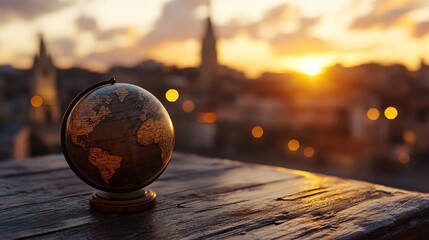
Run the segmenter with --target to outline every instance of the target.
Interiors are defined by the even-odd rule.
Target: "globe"
[[[62,146],[65,157],[70,167],[78,177],[91,186],[102,191],[116,193],[124,193],[131,192],[141,189],[158,178],[168,165],[172,156],[174,141],[174,132],[172,122],[166,110],[158,99],[146,90],[135,85],[123,83],[117,83],[113,79],[95,85],[80,93],[72,102],[64,115],[61,136]]]

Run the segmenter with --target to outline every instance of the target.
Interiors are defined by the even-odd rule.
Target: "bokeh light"
[[[304,148],[303,153],[305,157],[310,158],[314,156],[315,152],[314,148],[309,146],[308,146]]]
[[[251,131],[252,136],[255,138],[261,138],[263,136],[264,132],[263,128],[260,126],[254,126]]]
[[[30,102],[32,106],[38,108],[36,107],[40,107],[43,103],[43,100],[41,96],[37,95],[36,95],[32,97],[30,101]]]
[[[392,120],[396,118],[398,114],[398,112],[396,108],[390,106],[385,109],[384,114],[387,119]]]
[[[182,110],[185,112],[189,113],[193,111],[195,107],[195,106],[194,102],[190,100],[187,100],[183,102],[182,106]]]
[[[416,134],[415,132],[411,130],[408,130],[404,132],[403,137],[405,143],[409,145],[410,145],[414,143],[415,143],[416,139]]]
[[[206,123],[215,123],[217,121],[217,117],[216,113],[212,112],[202,112],[197,115],[197,119],[199,122]]]
[[[299,141],[295,139],[291,139],[288,143],[287,145],[289,150],[292,151],[297,151],[299,149],[300,145]]]
[[[407,164],[410,160],[410,157],[408,153],[404,151],[400,152],[399,151],[398,158],[399,162],[403,164]]]
[[[167,101],[172,102],[176,102],[178,100],[179,96],[179,92],[175,89],[170,89],[166,92],[165,96],[167,100]]]
[[[377,120],[379,118],[380,114],[378,110],[379,109],[374,108],[370,108],[367,112],[367,115],[368,119],[372,120],[373,121]]]

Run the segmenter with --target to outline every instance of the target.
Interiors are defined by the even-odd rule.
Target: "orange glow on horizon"
[[[182,67],[197,66],[199,62],[198,54],[199,50],[199,39],[187,39],[179,43],[172,41],[162,41],[158,44],[148,51],[148,57],[156,60],[162,62],[167,65],[177,65],[178,67]],[[180,56],[179,58],[176,56]]]
[[[255,138],[261,138],[263,136],[264,132],[263,128],[260,126],[254,126],[251,131],[252,136]]]
[[[302,73],[307,75],[313,77],[323,72],[323,69],[328,66],[335,64],[336,60],[331,57],[327,56],[317,55],[308,55],[310,56],[298,57],[292,59],[283,57],[277,62],[284,71],[285,69]]]
[[[309,62],[304,64],[304,71],[307,75],[314,76],[320,73],[322,69],[322,66],[319,64],[315,62]]]
[[[38,95],[34,95],[31,99],[30,102],[32,106],[36,108],[40,107],[43,103],[43,101],[42,97]]]
[[[418,26],[427,20],[427,6],[423,4],[414,5],[412,1],[374,1],[370,4],[366,1],[325,1],[323,7],[303,1],[291,1],[290,6],[278,3],[285,1],[269,0],[243,6],[243,1],[213,1],[213,27],[216,32],[226,30],[229,35],[218,39],[218,55],[220,63],[244,72],[248,77],[255,78],[265,72],[280,72],[286,70],[298,71],[313,76],[318,74],[325,67],[339,62],[344,66],[354,66],[369,62],[376,62],[384,64],[396,62],[403,64],[412,71],[419,69],[418,60],[428,45],[429,39],[425,31],[417,35]],[[73,44],[74,54],[62,54],[67,49],[59,44],[47,47],[56,55],[55,60],[62,67],[81,66],[97,71],[106,71],[113,65],[134,65],[144,59],[153,59],[169,65],[175,65],[179,67],[198,67],[201,40],[195,33],[192,26],[180,16],[191,16],[202,24],[206,15],[207,6],[201,5],[176,10],[177,14],[165,17],[163,11],[170,1],[131,1],[127,4],[113,1],[106,5],[100,0],[87,2],[73,1],[61,7],[61,11],[40,10],[37,21],[26,21],[26,11],[31,5],[25,3],[4,21],[0,30],[3,48],[0,64],[9,64],[22,68],[31,68],[32,60],[26,56],[35,52],[34,34],[42,29],[52,38],[47,42],[59,39],[70,40]],[[82,9],[89,13],[97,29],[90,30],[75,26],[76,20],[83,15]],[[395,20],[387,23],[388,18],[372,18],[371,14],[379,14],[384,11],[399,11],[410,6],[408,13],[394,16]],[[304,18],[312,16],[338,16],[347,13],[347,19],[326,18],[315,20],[314,25],[300,25]],[[347,23],[359,22],[361,17],[368,17],[367,21],[356,29]],[[127,17],[112,16],[108,8],[127,13]],[[169,31],[168,26],[176,23],[184,27],[179,31]],[[356,46],[373,46],[370,51],[356,51]],[[95,30],[106,33],[99,41],[91,30]],[[292,34],[290,38],[280,41],[283,34]],[[141,14],[138,9],[146,8],[146,14]],[[271,15],[273,9],[278,9],[279,14]],[[149,39],[147,43],[141,44],[142,39]],[[343,3],[352,7],[344,8]],[[228,26],[233,22],[235,27]],[[384,44],[378,44],[383,39]]]

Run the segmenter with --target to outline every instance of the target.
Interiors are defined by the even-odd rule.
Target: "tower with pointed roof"
[[[32,69],[32,74],[29,85],[30,103],[30,110],[29,119],[32,124],[58,124],[60,121],[60,106],[58,96],[56,73],[56,69],[53,63],[51,55],[48,52],[42,35],[39,35],[39,51],[35,54]]]
[[[210,14],[210,10],[208,10],[208,15],[206,21],[205,32],[202,39],[201,50],[201,60],[199,68],[198,86],[198,90],[204,93],[210,92],[210,89],[213,87],[215,79],[219,76],[219,68],[217,50],[217,42],[212,23]],[[207,3],[208,9],[210,9],[209,3]]]

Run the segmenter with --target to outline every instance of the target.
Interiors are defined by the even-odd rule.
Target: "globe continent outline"
[[[92,186],[100,190],[118,192],[124,192],[137,190],[153,182],[165,169],[172,156],[174,141],[174,129],[170,118],[167,112],[160,102],[150,93],[142,88],[134,85],[118,83],[113,85],[104,85],[94,89],[83,96],[77,101],[66,120],[65,137],[64,141],[68,152],[68,161],[79,177]],[[123,149],[119,149],[114,145],[120,145]],[[113,130],[108,129],[113,125],[115,126]],[[95,168],[99,175],[93,173]],[[119,171],[123,176],[117,176]],[[124,177],[128,180],[119,180]],[[131,172],[128,168],[134,168]]]

